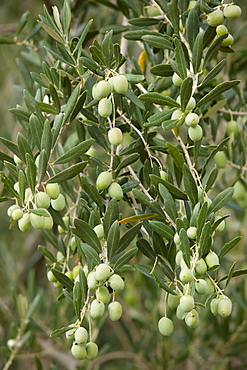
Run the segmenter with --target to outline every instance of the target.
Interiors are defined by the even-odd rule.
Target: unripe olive
[[[17,182],[13,185],[15,186],[13,186],[17,193],[21,193],[20,192],[19,182]]]
[[[233,189],[234,187],[234,190],[233,199],[240,200],[244,199],[246,194],[246,188],[243,183],[239,180],[234,184]]]
[[[52,282],[56,282],[57,280],[55,276],[54,275],[50,269],[47,273],[47,277],[48,281]]]
[[[46,185],[46,189],[45,189],[47,194],[48,194],[51,199],[55,199],[59,196],[60,192],[60,188],[58,183],[50,183]]]
[[[151,17],[153,17],[161,15],[160,11],[159,10],[156,6],[149,6],[145,9],[147,10],[147,14]]]
[[[192,328],[196,328],[198,326],[199,322],[199,317],[198,312],[194,309],[192,310],[186,314],[185,318],[185,322],[188,327]]]
[[[173,238],[175,244],[178,245],[179,245],[181,241],[180,240],[179,234],[176,232],[174,236],[174,240]],[[178,266],[180,264],[180,260],[178,264],[177,262]],[[181,256],[182,258],[182,255]]]
[[[128,88],[128,82],[127,78],[123,75],[118,75],[111,78],[111,83],[115,92],[121,94],[125,94]]]
[[[177,73],[174,73],[172,77],[172,81],[175,86],[181,86],[183,81]]]
[[[188,102],[186,107],[186,111],[190,111],[194,109],[196,105],[196,101],[192,96],[189,100],[189,102]]]
[[[181,250],[177,252],[175,259],[176,264],[177,264],[179,267],[182,259],[183,254]]]
[[[79,275],[79,270],[80,272],[81,265],[77,265],[73,268],[72,272],[73,276],[73,280],[74,279]]]
[[[95,85],[95,88],[94,93],[96,98],[97,96],[97,100],[102,100],[100,99],[105,98],[110,94],[111,90],[111,86],[109,82],[103,80],[99,82]]]
[[[198,125],[194,127],[189,127],[188,132],[188,134],[191,140],[197,142],[195,141],[199,141],[202,137],[203,133],[202,127],[199,125]]]
[[[60,193],[56,199],[52,199],[51,201],[51,205],[54,210],[58,211],[62,211],[65,207],[66,203],[64,195]]]
[[[226,47],[231,45],[234,41],[234,39],[232,35],[230,34],[222,41],[221,46]]]
[[[30,213],[30,222],[33,227],[37,229],[43,229],[44,227],[45,222],[45,218],[44,216],[40,216],[33,213]]]
[[[112,111],[112,104],[110,100],[106,98],[104,98],[100,100],[98,106],[98,111],[99,115],[103,117],[107,117],[111,115]]]
[[[95,272],[93,271],[92,271],[88,274],[87,279],[87,284],[89,289],[96,290],[98,287],[99,282],[98,281],[95,276]]]
[[[97,157],[97,150],[93,147],[91,147],[85,154],[89,155],[91,157]]]
[[[111,198],[115,198],[117,200],[121,200],[123,197],[123,191],[121,187],[118,183],[114,182],[109,186],[109,187],[108,191]]]
[[[87,358],[91,360],[95,359],[97,357],[98,353],[98,347],[96,343],[94,342],[88,342],[86,345]]]
[[[183,319],[185,315],[185,314],[184,310],[181,308],[180,303],[177,307],[176,311],[176,315],[179,320],[183,320]]]
[[[237,137],[239,133],[238,122],[234,120],[230,120],[227,124],[227,128],[226,131],[227,135],[229,135],[230,136],[232,132],[234,135],[234,137]]]
[[[74,343],[71,348],[71,352],[74,357],[79,360],[81,360],[85,358],[86,358],[87,354],[86,349],[84,345],[79,345],[81,344]]]
[[[90,308],[90,313],[91,317],[95,319],[103,316],[105,310],[105,306],[103,302],[99,300],[96,299],[92,301]]]
[[[25,194],[24,201],[26,204],[31,198],[32,200],[32,192],[30,188],[28,188],[25,190]]]
[[[181,308],[184,312],[188,312],[192,310],[194,307],[194,298],[190,295],[184,295],[180,298],[180,302],[179,304]]]
[[[158,328],[160,333],[164,336],[169,336],[173,333],[174,329],[174,325],[171,319],[170,319],[166,317],[162,317],[159,321],[158,324]]]
[[[186,284],[187,283],[192,281],[194,277],[193,272],[189,269],[187,268],[189,267],[183,267],[181,271],[179,277],[182,282]]]
[[[66,338],[69,339],[73,339],[74,337],[74,335],[76,328],[74,324],[68,326],[72,327],[73,328],[67,331],[66,332]]]
[[[88,331],[83,327],[78,327],[74,334],[74,338],[76,342],[76,343],[81,344],[83,344],[87,342],[88,338]]]
[[[48,230],[50,230],[53,226],[53,219],[51,215],[47,216],[49,217],[44,217],[44,222],[43,229]]]
[[[111,269],[110,269],[109,265],[102,263],[96,267],[95,276],[96,280],[98,280],[100,282],[104,281],[109,278],[109,277],[111,273]]]
[[[197,126],[199,122],[200,118],[196,113],[191,113],[187,114],[187,115],[185,119],[185,122],[188,126],[193,127]]]
[[[195,288],[197,293],[201,295],[206,294],[208,291],[208,285],[206,281],[202,279],[198,279],[195,284]]]
[[[123,140],[123,136],[122,131],[118,128],[117,127],[110,129],[108,132],[108,138],[111,144],[117,146],[121,144]]]
[[[49,208],[51,200],[48,194],[44,192],[40,192],[35,195],[35,201],[36,205],[40,208],[45,208],[45,209]]]
[[[18,226],[21,231],[24,232],[28,231],[31,227],[30,219],[30,215],[27,213],[25,213],[22,218],[18,221]]]
[[[223,317],[227,317],[230,316],[232,309],[232,303],[230,299],[228,297],[224,296],[223,298],[220,298],[218,303],[217,310],[218,314]]]
[[[225,25],[221,24],[216,27],[216,32],[218,36],[219,34],[219,36],[224,34],[228,34],[229,33],[227,27]]]
[[[17,209],[21,209],[21,207],[16,204],[14,204],[8,208],[7,211],[7,215],[10,217],[12,217],[12,213]]]
[[[188,238],[193,239],[195,239],[197,234],[197,228],[192,226],[187,229],[187,234]]]
[[[71,239],[70,243],[71,251],[74,252],[75,252],[77,245],[76,239],[74,235]]]
[[[188,9],[189,10],[190,10],[194,8],[197,2],[197,1],[192,0],[189,2]]]
[[[218,232],[222,232],[225,228],[225,220],[222,220],[218,226],[216,227],[215,231]],[[222,218],[220,216],[216,216],[215,220],[220,219],[218,218]]]
[[[108,305],[108,313],[110,320],[114,321],[118,321],[121,318],[122,314],[122,307],[120,303],[116,301],[112,302]]]
[[[109,283],[111,288],[116,291],[120,291],[124,289],[125,283],[123,279],[118,275],[117,274],[113,274],[109,279]]]
[[[225,6],[223,13],[226,18],[230,20],[239,18],[241,16],[242,12],[241,8],[239,6],[235,5],[230,5],[226,7]]]
[[[184,121],[185,117],[183,111],[182,113],[181,109],[179,109],[175,110],[172,114],[171,119],[174,120],[178,120],[178,122],[176,126],[179,127],[184,123]]]
[[[172,309],[178,308],[177,307],[179,303],[180,299],[181,298],[177,295],[174,295],[169,293],[168,295],[167,302],[168,306]]]
[[[24,163],[17,155],[14,155],[14,159],[13,157],[15,163],[21,165]]]
[[[205,261],[203,260],[205,259],[202,259],[198,260],[195,266],[195,270],[198,275],[202,275],[206,273],[207,269],[207,265]]]
[[[216,10],[212,12],[213,13],[208,14],[207,18],[207,22],[210,26],[215,27],[216,27],[224,22],[224,17],[223,12],[219,9]]]
[[[210,311],[211,311],[213,315],[217,315],[218,313],[218,304],[220,300],[219,298],[213,298],[210,303]]]
[[[214,157],[214,161],[218,168],[225,168],[227,163],[227,159],[225,153],[222,151],[220,151],[216,153]]]
[[[218,256],[215,252],[211,251],[206,255],[205,260],[207,265],[209,269],[214,266],[217,265],[219,265],[219,260]]]
[[[16,209],[12,212],[12,216],[11,217],[14,221],[18,221],[18,220],[22,219],[23,215],[23,213],[22,209],[16,208],[18,209]]]
[[[108,188],[112,181],[112,173],[108,172],[104,171],[106,172],[101,172],[98,177],[96,181],[96,186],[97,184],[98,189],[103,190],[107,188]]]
[[[96,298],[106,304],[109,302],[110,298],[110,294],[108,288],[104,286],[101,286],[97,288],[96,293]]]
[[[160,176],[163,180],[167,181],[168,177],[168,175],[166,171],[161,170],[160,172]]]
[[[62,252],[60,251],[58,251],[56,257],[58,262],[64,262],[65,260],[65,258]]]
[[[73,272],[70,270],[69,270],[64,274],[71,280],[73,280]]]
[[[105,234],[104,232],[104,228],[102,224],[98,224],[100,225],[97,225],[93,228],[99,240],[102,240],[100,239],[104,238]]]
[[[209,278],[205,278],[205,280],[208,286],[208,294],[213,294],[215,291],[215,287],[213,283]]]

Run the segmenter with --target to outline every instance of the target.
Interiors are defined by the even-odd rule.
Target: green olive
[[[191,140],[197,142],[195,141],[199,141],[202,137],[203,135],[203,131],[201,126],[199,125],[194,126],[196,127],[192,127],[190,126],[188,130],[188,134]]]
[[[108,306],[108,314],[111,321],[117,321],[121,318],[122,314],[122,306],[119,302],[115,301],[113,302],[111,302]]]
[[[108,191],[111,198],[115,198],[117,200],[121,200],[123,197],[123,191],[121,187],[118,183],[114,182],[109,186],[109,187]]]
[[[100,282],[104,281],[109,278],[110,274],[111,274],[111,270],[109,265],[102,263],[96,267],[95,276],[96,280],[98,280]]]
[[[239,18],[241,16],[242,12],[241,8],[239,6],[235,5],[230,5],[226,7],[225,6],[223,13],[226,18],[230,20]]]
[[[72,354],[76,359],[81,360],[85,358],[86,358],[87,354],[85,346],[80,344],[74,343],[71,348],[71,352]]]
[[[205,260],[207,265],[209,269],[216,265],[219,265],[219,260],[218,256],[215,252],[211,251],[206,255]]]
[[[206,294],[208,291],[208,285],[206,281],[202,279],[197,279],[195,285],[196,292],[201,295]]]
[[[87,358],[91,360],[95,359],[97,357],[98,353],[98,347],[96,343],[94,342],[88,342],[86,345]]]
[[[216,10],[212,12],[213,13],[208,14],[207,19],[207,23],[212,27],[216,27],[224,22],[224,17],[223,12],[219,9]]]
[[[225,153],[222,151],[220,151],[216,153],[214,157],[214,161],[218,168],[225,168],[227,164],[227,159]]]
[[[59,184],[55,183],[50,183],[46,185],[46,189],[45,189],[47,194],[48,194],[51,199],[55,199],[59,196],[60,192],[60,189]]]
[[[49,208],[51,200],[49,195],[46,193],[44,192],[40,192],[35,195],[35,201],[36,205],[40,208],[47,208],[45,209]]]
[[[194,298],[190,295],[184,295],[180,298],[180,302],[179,304],[181,308],[184,312],[188,312],[192,310],[193,309],[195,304],[194,303]]]
[[[186,115],[185,121],[186,125],[190,127],[196,127],[198,124],[200,120],[200,117],[195,113],[190,113]]]
[[[100,100],[98,106],[98,111],[99,115],[103,117],[107,117],[111,115],[112,113],[112,104],[111,100],[107,99],[108,98],[104,98]]]
[[[196,328],[198,326],[199,322],[199,317],[198,312],[194,309],[192,310],[186,314],[185,318],[185,322],[188,327],[192,328]]]
[[[127,78],[123,75],[118,75],[111,78],[111,83],[113,87],[114,92],[121,94],[125,94],[127,92],[128,86],[128,82]]]
[[[120,291],[124,289],[125,283],[123,279],[118,275],[117,274],[113,274],[109,279],[109,283],[111,288],[116,291]]]
[[[111,144],[117,146],[121,144],[123,140],[123,136],[122,131],[118,128],[117,127],[110,129],[108,132],[108,138]]]
[[[104,171],[106,172],[101,172],[98,177],[96,181],[96,186],[97,184],[98,189],[103,190],[108,188],[112,181],[112,174],[113,173],[109,172]]]
[[[74,334],[74,338],[76,343],[79,344],[83,344],[87,342],[88,338],[88,331],[83,327],[78,327]]]
[[[52,199],[51,201],[51,205],[53,209],[57,211],[61,211],[65,208],[66,202],[64,195],[60,193],[56,199]]]
[[[103,316],[105,310],[105,306],[103,302],[99,300],[96,299],[91,302],[90,311],[90,313],[91,317],[95,319]]]
[[[164,336],[169,336],[173,333],[174,329],[174,325],[171,319],[170,319],[166,317],[162,317],[159,321],[158,324],[158,328],[160,333]]]

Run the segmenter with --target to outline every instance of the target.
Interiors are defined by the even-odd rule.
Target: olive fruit
[[[239,6],[235,5],[230,5],[226,7],[225,6],[223,13],[226,18],[230,20],[239,18],[241,16],[242,12],[241,8]]]
[[[71,352],[72,354],[76,359],[81,360],[85,358],[86,358],[87,354],[85,346],[80,344],[74,343],[71,348]]]
[[[168,295],[167,302],[169,308],[173,309],[177,308],[178,304],[179,304],[180,298],[178,295],[174,295],[169,293]]]
[[[96,343],[94,342],[88,342],[86,345],[86,349],[87,357],[88,359],[92,360],[96,358],[98,354],[98,347]]]
[[[23,215],[23,213],[22,209],[16,208],[18,209],[15,209],[12,213],[11,217],[14,221],[18,221],[18,220],[22,219]]]
[[[173,239],[175,244],[178,245],[179,245],[181,241],[180,240],[179,234],[176,232]],[[178,264],[179,266],[179,263]]]
[[[88,274],[87,279],[87,284],[89,289],[96,290],[98,287],[99,282],[98,281],[95,276],[95,272],[93,271],[92,271]]]
[[[181,250],[179,250],[176,255],[175,260],[176,263],[179,267],[183,256],[183,254]]]
[[[56,199],[52,199],[51,201],[51,205],[54,210],[58,211],[62,211],[65,207],[66,203],[64,195],[60,193]]]
[[[181,308],[180,303],[177,307],[176,312],[176,317],[180,320],[182,320],[183,319],[185,315],[185,311]]]
[[[221,46],[226,47],[232,45],[232,44],[234,41],[234,39],[232,35],[230,34],[222,41]]]
[[[181,86],[183,81],[180,76],[176,73],[174,73],[172,77],[172,81],[175,86]]]
[[[109,186],[109,187],[108,191],[111,198],[115,198],[117,200],[121,200],[123,197],[123,191],[121,187],[118,183],[114,182]]]
[[[56,282],[57,280],[55,276],[54,275],[50,269],[47,273],[47,277],[48,281],[52,282]]]
[[[197,261],[195,266],[195,270],[198,275],[202,275],[206,273],[207,269],[207,265],[205,261],[203,260],[205,259],[201,259]]]
[[[103,190],[107,188],[108,188],[112,181],[112,173],[104,171],[100,173],[96,181],[96,186],[97,184],[98,189]]]
[[[198,115],[195,113],[191,113],[187,114],[187,115],[185,119],[185,123],[190,127],[194,127],[198,125],[200,119]]]
[[[184,118],[185,120],[184,113],[180,110],[182,109],[179,109],[175,110],[172,114],[171,119],[174,120],[178,120],[178,122],[176,126],[179,127],[184,123]]]
[[[11,206],[7,209],[7,215],[10,217],[12,217],[13,212],[18,209],[21,210],[21,207],[19,205],[15,204]]]
[[[186,284],[187,283],[192,281],[194,277],[193,272],[187,267],[183,267],[181,271],[179,277],[182,282]]]
[[[187,234],[188,238],[193,239],[195,239],[197,234],[197,228],[192,226],[187,229]]]
[[[235,138],[236,137],[237,137],[239,133],[238,122],[234,120],[230,120],[227,124],[226,133],[230,136],[233,132]]]
[[[225,220],[222,220],[218,226],[216,227],[215,231],[218,232],[222,232],[225,228]],[[216,216],[215,219],[215,221],[221,218],[220,216]]]
[[[207,265],[209,269],[214,266],[217,265],[219,265],[219,260],[218,256],[215,252],[211,251],[206,255],[205,260]]]
[[[21,193],[20,192],[19,182],[17,182],[13,185],[15,186],[13,186],[17,193]]]
[[[25,190],[25,194],[24,201],[25,203],[29,202],[32,198],[32,192],[30,188],[28,188]]]
[[[208,290],[207,294],[211,294],[215,293],[215,287],[213,283],[209,278],[205,278],[205,280],[208,286]]]
[[[103,264],[99,264],[96,268],[95,275],[96,280],[98,280],[100,282],[104,281],[109,278],[110,274],[111,274],[111,270],[109,266],[109,265],[102,263]]]
[[[98,111],[99,115],[103,117],[107,117],[111,115],[112,111],[112,103],[109,99],[105,98],[104,98],[100,100],[98,106]]]
[[[100,239],[104,238],[105,234],[104,232],[104,228],[102,224],[98,224],[100,225],[96,225],[93,229],[95,232],[99,240],[102,240]]]
[[[214,157],[214,161],[218,168],[225,168],[227,163],[227,159],[225,153],[222,151],[220,151],[216,153]]]
[[[194,298],[190,295],[186,294],[184,295],[180,298],[180,302],[179,304],[181,308],[184,312],[188,312],[191,311],[194,307]]]
[[[108,314],[111,321],[117,321],[121,318],[122,314],[122,307],[120,303],[116,301],[112,302],[108,305]]]
[[[192,328],[196,328],[198,326],[199,322],[199,317],[198,312],[194,309],[192,310],[186,314],[185,318],[185,322],[188,327]]]
[[[168,177],[168,175],[166,171],[161,170],[160,173],[161,180],[162,179],[165,181],[167,181]]]
[[[110,83],[111,83],[113,87],[113,91],[120,94],[125,94],[128,88],[128,82],[127,78],[123,75],[116,75],[110,79]]]
[[[158,329],[160,333],[164,336],[169,336],[173,333],[174,329],[174,325],[171,319],[170,319],[166,317],[161,317],[158,323]]]
[[[149,6],[146,8],[148,16],[153,17],[161,15],[161,14],[159,10],[156,6]]]
[[[22,218],[18,221],[18,226],[21,231],[24,232],[28,231],[31,227],[30,219],[30,215],[27,213],[25,213]]]
[[[103,316],[105,310],[105,306],[103,302],[99,300],[95,299],[94,299],[91,304],[90,309],[90,313],[91,317],[95,319]]]
[[[198,126],[192,127],[190,126],[188,130],[188,134],[191,140],[197,142],[195,141],[199,141],[202,137],[203,133],[202,127],[200,125],[196,125]]]
[[[118,275],[116,274],[112,274],[114,275],[110,276],[109,281],[108,279],[111,288],[116,291],[120,291],[124,289],[125,283],[123,279]]]
[[[218,304],[220,300],[219,298],[213,298],[210,303],[210,310],[213,315],[217,315],[218,313]]]
[[[218,9],[208,14],[207,19],[207,23],[212,27],[216,27],[224,22],[224,17],[223,12],[219,9]]]
[[[73,280],[73,272],[71,270],[67,270],[69,271],[66,271],[65,275],[71,280]]]
[[[49,208],[51,200],[49,195],[46,193],[44,192],[40,192],[35,195],[35,201],[36,205],[40,208],[47,208],[45,209]]]
[[[69,339],[73,339],[74,337],[74,335],[76,328],[74,325],[74,324],[68,326],[72,328],[66,331],[66,338]]]
[[[232,303],[230,299],[228,297],[224,296],[225,297],[220,298],[218,303],[217,310],[218,314],[223,317],[227,317],[231,314],[232,308]]]
[[[117,127],[110,129],[108,132],[108,138],[111,144],[117,146],[121,144],[123,140],[123,136],[122,131],[118,128]]]
[[[110,94],[111,90],[111,84],[107,81],[101,80],[103,81],[98,82],[95,86],[94,93],[94,98],[98,98],[95,100],[102,100],[100,99],[105,98]]]
[[[108,287],[103,286],[99,286],[96,291],[96,298],[106,304],[109,302],[110,298],[110,294],[108,289],[106,288]]]
[[[44,222],[43,229],[48,230],[50,230],[53,226],[53,219],[51,215],[47,216],[49,217],[44,217]]]
[[[246,188],[242,182],[243,181],[238,180],[234,185],[233,187],[234,189],[233,199],[237,200],[241,200],[244,199],[244,198],[246,194]]]
[[[33,227],[37,229],[43,229],[44,227],[45,221],[45,217],[43,216],[37,215],[33,213],[30,213],[30,222]]]
[[[13,158],[15,163],[21,165],[24,163],[17,155],[13,155],[15,156]]]
[[[206,294],[208,291],[208,285],[206,281],[202,279],[197,279],[195,285],[196,292],[201,295]]]
[[[59,196],[60,192],[60,189],[59,184],[55,183],[50,183],[46,185],[46,189],[45,190],[47,194],[48,194],[51,199],[55,199]]]
[[[216,27],[216,32],[218,36],[225,34],[228,34],[229,33],[227,27],[225,25],[221,24]]]
[[[190,111],[194,109],[196,105],[196,100],[192,97],[191,97],[188,102],[186,107],[186,111]]]
[[[74,334],[74,338],[76,342],[76,343],[81,344],[86,343],[88,339],[88,331],[83,327],[78,327]]]

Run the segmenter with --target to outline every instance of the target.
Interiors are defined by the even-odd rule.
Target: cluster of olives
[[[72,339],[73,339],[73,343],[71,348],[71,352],[73,356],[77,359],[82,360],[86,358],[92,360],[96,358],[98,354],[98,347],[96,343],[92,341],[88,341],[89,337],[89,336],[88,332],[86,328],[80,326],[78,327],[74,324],[70,325],[71,329],[69,329],[66,333],[66,338],[71,340]]]
[[[221,46],[225,47],[230,46],[233,42],[234,41],[233,36],[229,33],[227,28],[223,23],[225,19],[230,20],[236,19],[240,17],[242,13],[242,11],[240,7],[236,5],[228,5],[224,7],[223,11],[219,8],[208,14],[207,18],[207,22],[210,26],[215,27],[216,27],[216,32],[218,36],[220,36],[224,34],[228,34],[228,35],[222,42]]]
[[[96,183],[97,188],[100,190],[104,190],[108,189],[108,192],[111,198],[116,198],[114,199],[119,200],[123,198],[123,191],[120,185],[116,182],[112,182],[113,178],[112,173],[108,171],[102,171],[97,178]]]
[[[94,100],[98,100],[99,101],[98,106],[98,112],[101,117],[107,117],[111,115],[112,113],[112,103],[108,96],[112,93],[125,94],[128,88],[128,83],[127,78],[123,75],[117,75],[112,77],[107,80],[102,80],[95,84],[92,89],[92,95]]]
[[[17,204],[10,206],[7,211],[8,216],[13,220],[18,222],[18,226],[21,231],[25,232],[29,230],[32,226],[37,229],[51,229],[53,225],[53,219],[51,215],[47,210],[50,206],[55,210],[59,211],[63,210],[66,204],[64,195],[60,193],[60,189],[58,184],[56,183],[52,184],[47,184],[45,191],[38,191],[34,196],[30,188],[25,189],[24,208]],[[14,184],[14,188],[19,194],[19,184],[18,182]]]
[[[174,120],[178,119],[177,127],[181,126],[184,122],[189,127],[188,132],[190,139],[194,141],[198,141],[202,138],[203,132],[202,128],[199,124],[200,118],[196,113],[192,112],[196,105],[196,100],[192,97],[191,97],[188,102],[186,108],[184,112],[180,109],[175,110],[170,118]],[[182,80],[175,72],[172,77],[174,85],[179,86],[182,84]],[[180,105],[180,96],[178,96],[177,101]]]
[[[117,274],[113,272],[108,264],[102,263],[89,273],[87,277],[87,283],[88,287],[94,294],[94,298],[91,302],[90,307],[90,316],[95,319],[102,317],[105,311],[105,305],[108,304],[107,308],[109,317],[112,321],[116,321],[120,319],[122,315],[122,307],[119,302],[114,300],[110,303],[111,296],[110,291],[113,291],[114,294],[124,289],[125,284],[123,279]]]
[[[211,250],[205,257],[199,259],[196,253],[190,258],[190,266],[187,266],[184,260],[182,251],[180,249],[180,238],[177,232],[174,237],[174,241],[177,247],[177,252],[175,260],[179,274],[178,277],[177,294],[175,295],[168,293],[166,302],[169,308],[176,311],[176,317],[180,320],[184,320],[187,326],[191,328],[196,328],[199,324],[199,314],[196,308],[197,304],[195,300],[196,295],[197,297],[205,295],[214,297],[210,303],[210,310],[215,315],[219,315],[223,317],[227,317],[231,314],[232,304],[229,298],[223,294],[223,293],[213,280],[204,276],[209,270],[218,266],[219,264],[219,259],[217,254]],[[174,330],[174,326],[172,320],[165,316],[158,321],[158,328],[161,334],[165,336],[170,336]],[[196,227],[190,226],[187,230],[187,235],[189,239],[196,239],[197,231]],[[226,225],[223,219],[216,231],[222,231]],[[221,216],[216,216],[215,219],[219,218]]]

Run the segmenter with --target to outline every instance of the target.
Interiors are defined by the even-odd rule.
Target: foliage
[[[36,23],[28,11],[22,16],[14,35],[0,38],[0,44],[19,45],[22,49],[18,65],[26,85],[23,91],[24,104],[9,109],[18,122],[19,132],[12,138],[1,137],[1,203],[7,204],[11,235],[18,228],[25,233],[24,242],[34,234],[39,246],[30,261],[33,266],[39,258],[45,260],[49,289],[47,296],[47,281],[38,282],[34,268],[28,272],[27,285],[13,292],[13,313],[3,309],[10,326],[1,348],[6,370],[12,365],[21,366],[21,353],[29,353],[38,368],[105,368],[107,361],[115,358],[112,367],[133,368],[175,368],[188,362],[194,368],[244,367],[246,360],[245,338],[246,324],[245,282],[246,266],[243,261],[245,241],[236,230],[244,225],[247,202],[245,172],[246,143],[244,59],[247,51],[234,53],[233,39],[225,43],[229,33],[215,27],[224,22],[230,28],[235,21],[220,14],[221,23],[214,16],[216,10],[228,8],[224,1],[150,1],[85,2],[65,0],[60,7],[45,8]],[[59,347],[48,366],[43,358],[42,350],[52,345]],[[86,341],[98,343],[99,353],[93,353],[86,352]],[[80,341],[77,329],[85,326],[90,336]],[[236,44],[241,41],[241,34],[236,34]],[[226,59],[231,61],[226,74]],[[70,342],[75,336],[76,344]],[[238,342],[237,350],[232,348]]]

